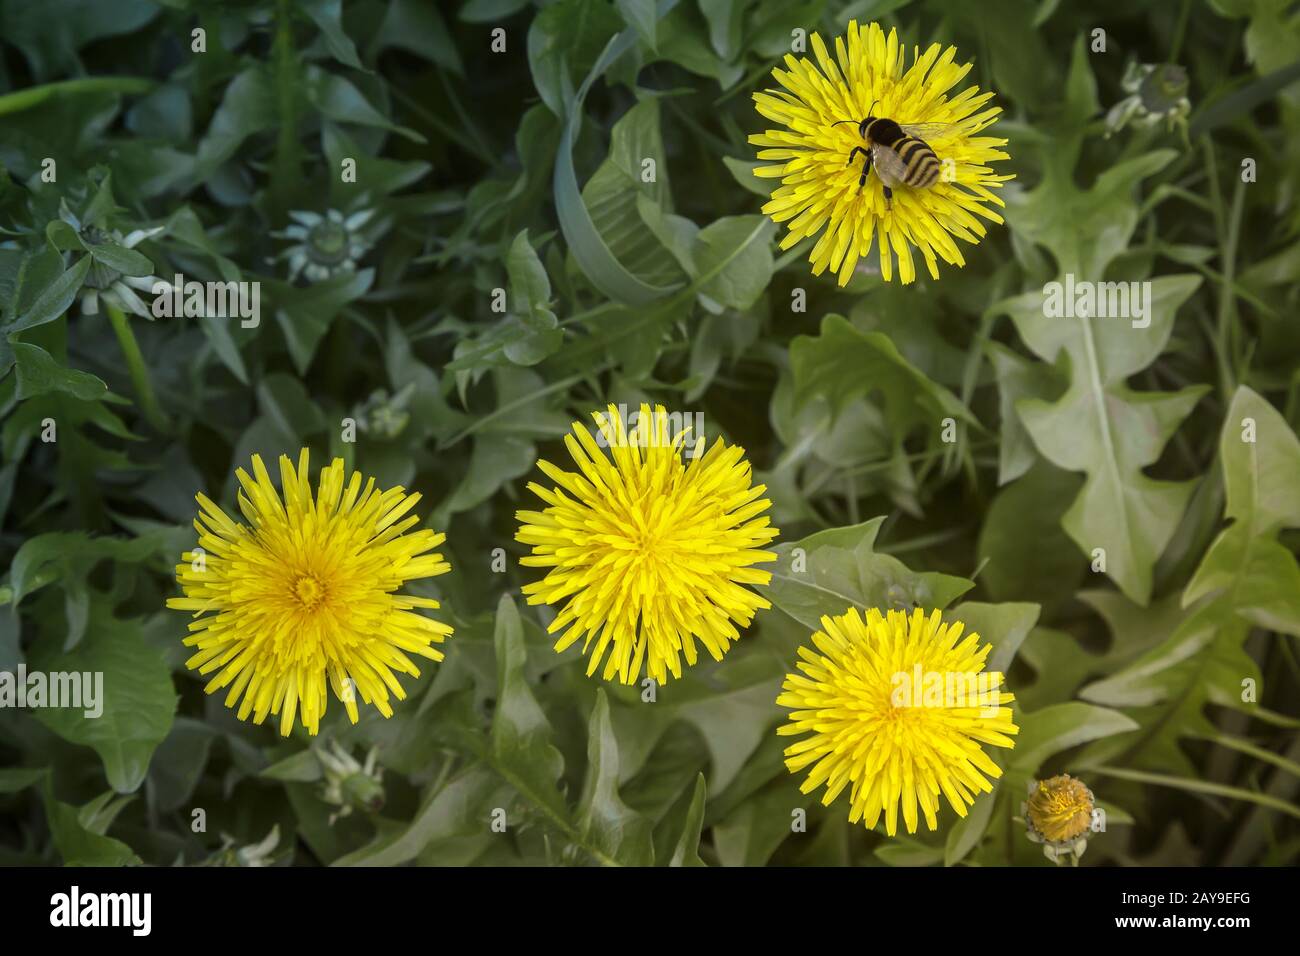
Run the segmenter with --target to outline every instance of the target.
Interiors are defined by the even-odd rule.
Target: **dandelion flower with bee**
[[[934,43],[923,53],[915,47],[911,66],[905,68],[906,52],[893,29],[887,36],[876,22],[863,27],[852,21],[845,36],[834,39],[834,56],[817,33],[810,38],[815,60],[788,55],[772,75],[783,88],[754,92],[758,113],[782,127],[748,137],[759,149],[756,176],[781,180],[762,210],[777,223],[789,223],[780,247],[788,249],[807,237],[818,236],[809,256],[815,276],[832,269],[842,287],[877,243],[881,278],[891,282],[895,272],[904,284],[916,280],[915,248],[932,278],[939,278],[939,260],[961,268],[966,263],[957,239],[975,245],[987,234],[983,220],[1001,224],[1003,219],[992,207],[1005,205],[992,190],[1014,177],[996,174],[990,164],[1010,157],[1000,149],[1007,140],[977,135],[991,125],[1002,110],[990,104],[993,94],[971,86],[948,96],[972,66],[958,64],[956,48]]]

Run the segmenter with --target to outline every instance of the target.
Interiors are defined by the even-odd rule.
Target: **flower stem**
[[[277,215],[282,215],[290,206],[289,198],[300,171],[299,148],[297,133],[297,96],[302,80],[294,44],[292,21],[292,7],[288,0],[278,0],[275,15],[275,31],[271,56],[273,73],[277,94],[276,110],[279,127],[272,169],[271,190],[273,205]]]
[[[1186,32],[1191,3],[1190,0],[1182,0],[1181,6],[1175,26],[1168,63],[1177,63],[1180,55]]]
[[[138,404],[146,419],[158,432],[166,432],[169,428],[169,422],[156,397],[145,361],[125,313],[116,306],[105,303],[107,313],[125,359],[129,375],[138,400]]]

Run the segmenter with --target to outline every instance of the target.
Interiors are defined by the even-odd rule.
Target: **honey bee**
[[[866,141],[866,146],[854,146],[845,165],[852,165],[859,154],[865,157],[858,185],[861,190],[873,168],[882,182],[886,204],[892,204],[893,187],[904,186],[916,189],[928,188],[939,180],[942,166],[939,158],[923,137],[939,138],[953,128],[955,124],[932,123],[920,124],[900,124],[892,119],[870,115],[858,122],[859,135]],[[835,122],[832,126],[856,122],[852,119]]]

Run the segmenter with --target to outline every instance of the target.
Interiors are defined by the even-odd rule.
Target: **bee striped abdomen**
[[[931,148],[921,140],[911,136],[906,136],[895,148],[900,158],[906,165],[906,172],[903,178],[905,184],[912,187],[923,188],[931,186],[938,180],[940,172],[940,162]]]

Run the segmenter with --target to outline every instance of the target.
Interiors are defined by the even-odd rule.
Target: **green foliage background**
[[[105,672],[106,712],[0,709],[0,861],[8,863],[244,862],[275,827],[269,861],[299,864],[1048,864],[1016,819],[1028,780],[1065,769],[1086,780],[1108,811],[1083,863],[1278,864],[1297,858],[1300,457],[1300,238],[1300,14],[1285,0],[1114,2],[883,0],[554,0],[226,0],[0,0],[0,567],[0,667]],[[335,818],[310,739],[240,723],[183,668],[185,615],[165,609],[200,489],[230,507],[236,466],[306,447],[420,492],[455,570],[420,589],[440,598],[457,632],[390,721],[370,711],[352,728],[336,703],[321,734],[359,758],[377,746],[385,804]],[[522,603],[514,518],[540,456],[563,460],[563,432],[607,401],[704,412],[707,432],[745,446],[782,531],[767,610],[722,664],[704,663],[656,695],[586,679],[580,657],[550,651],[543,612]],[[1007,222],[937,282],[883,284],[868,263],[844,290],[808,272],[806,245],[781,253],[745,136],[764,127],[750,101],[799,28],[837,35],[851,16],[898,26],[906,43],[953,42],[1007,112],[995,130],[1011,140]],[[939,832],[892,838],[847,824],[846,798],[825,809],[783,770],[776,690],[818,617],[850,606],[944,606],[995,645],[993,667],[1007,669],[1022,731],[997,790],[960,822],[945,807]],[[261,281],[263,322],[144,318],[84,302],[121,275]],[[1183,64],[1193,106],[1188,130],[1104,128],[1128,62]],[[289,281],[290,212],[371,212],[355,270],[320,282]],[[1062,275],[1153,282],[1153,322],[1043,318],[1042,285]],[[356,444],[341,439],[347,417],[362,423]],[[507,833],[490,830],[492,808],[506,811]],[[958,442],[941,440],[942,419],[958,423]]]

